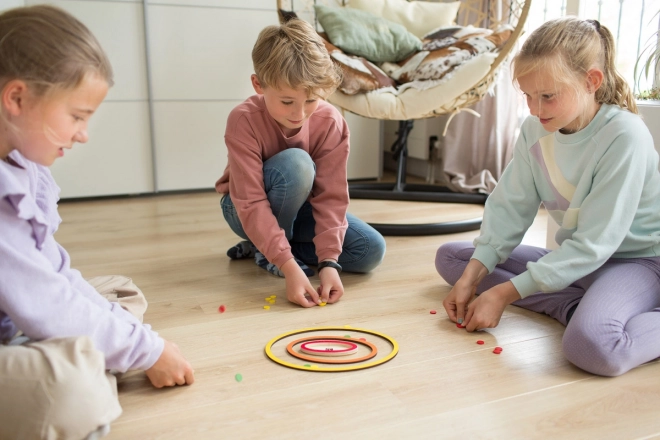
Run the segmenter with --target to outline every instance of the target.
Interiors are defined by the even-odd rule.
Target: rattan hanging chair
[[[407,138],[413,127],[414,120],[449,115],[447,126],[454,115],[462,111],[475,112],[468,107],[482,99],[494,86],[499,70],[512,53],[523,30],[533,0],[460,0],[456,24],[460,26],[470,26],[495,30],[506,24],[513,30],[505,44],[485,62],[481,61],[461,70],[459,87],[453,83],[456,75],[442,84],[422,92],[396,96],[385,93],[362,93],[354,95],[347,95],[338,90],[327,100],[346,111],[369,118],[399,121],[398,137],[391,149],[394,158],[398,163],[395,183],[353,183],[349,185],[350,197],[356,199],[398,200],[449,203],[483,204],[487,198],[486,194],[459,193],[438,185],[406,184]],[[454,233],[480,229],[482,217],[472,219],[439,223],[415,224],[391,224],[369,223],[383,235],[428,235]],[[286,19],[286,11],[295,12],[298,16],[311,22],[319,29],[314,10],[314,4],[334,5],[338,7],[348,7],[350,0],[277,0],[280,22]]]

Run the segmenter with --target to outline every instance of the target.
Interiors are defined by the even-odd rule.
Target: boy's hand
[[[301,305],[303,307],[312,307],[320,303],[319,296],[312,286],[309,280],[296,261],[292,258],[283,264],[280,269],[285,274],[286,288],[286,292],[287,298],[290,302]]]
[[[318,289],[320,296],[320,301],[323,303],[336,303],[342,297],[344,290],[338,271],[334,268],[330,267],[325,267],[319,272],[319,276],[321,283]]]
[[[511,281],[507,281],[488,290],[479,295],[469,306],[465,319],[464,326],[468,332],[485,328],[493,328],[498,325],[505,307],[521,297]]]
[[[191,366],[181,353],[177,345],[169,341],[165,340],[162,354],[153,366],[145,371],[146,374],[154,387],[159,388],[178,385],[190,385],[194,383],[194,372]]]

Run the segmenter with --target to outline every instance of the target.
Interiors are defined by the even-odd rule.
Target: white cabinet
[[[222,174],[227,162],[227,151],[224,142],[225,125],[229,112],[254,92],[249,79],[252,73],[251,50],[262,28],[279,23],[273,2],[268,2],[269,9],[249,9],[244,6],[239,9],[224,7],[229,2],[182,0],[148,5],[148,35],[154,108],[154,138],[156,145],[157,186],[159,191],[211,188]],[[248,6],[265,6],[263,1],[251,1]],[[222,3],[223,7],[213,6]]]
[[[142,2],[128,1],[57,0],[46,1],[37,0],[25,0],[27,6],[48,3],[64,9],[84,23],[96,37],[105,50],[113,67],[115,85],[110,90],[106,98],[90,121],[88,144],[76,144],[72,150],[66,152],[66,158],[55,162],[51,169],[55,179],[62,190],[61,197],[65,198],[147,193],[154,191],[146,63],[143,9]]]

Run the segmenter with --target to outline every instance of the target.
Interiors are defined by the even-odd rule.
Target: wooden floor
[[[142,372],[127,373],[118,383],[123,415],[113,424],[110,439],[528,439],[642,439],[660,437],[660,362],[649,363],[615,379],[592,376],[570,365],[561,354],[562,325],[549,318],[509,306],[498,328],[470,335],[447,320],[441,302],[450,289],[434,269],[435,250],[445,241],[474,239],[476,232],[430,237],[387,237],[387,253],[383,264],[369,275],[343,274],[345,294],[340,303],[306,310],[285,301],[284,281],[261,270],[251,261],[229,261],[224,252],[239,240],[223,221],[216,193],[193,194],[65,203],[59,208],[64,221],[56,237],[70,252],[74,265],[86,276],[122,274],[132,277],[151,302],[144,320],[163,336],[177,343],[195,368],[195,385],[162,390],[152,389]],[[361,336],[356,327],[386,334],[399,343],[399,354],[389,362],[366,370],[328,373],[290,369],[270,361],[263,352],[267,343],[278,335],[310,327],[340,327],[339,335]],[[414,217],[421,221],[468,218],[481,213],[482,208],[476,206],[354,200],[349,210],[367,221],[394,222]],[[542,210],[523,242],[544,246],[546,218]],[[277,294],[277,302],[266,311],[264,297]],[[505,350],[499,355],[491,353],[496,344]],[[389,345],[380,343],[379,352],[387,352]],[[226,313],[218,313],[219,305],[226,305]]]

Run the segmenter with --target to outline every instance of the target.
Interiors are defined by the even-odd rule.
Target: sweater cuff
[[[326,260],[331,260],[338,261],[339,256],[341,252],[336,250],[330,249],[326,249],[317,252],[317,257],[319,262]]]
[[[276,267],[281,268],[282,265],[294,257],[290,249],[288,249],[280,253],[271,261]]]
[[[514,277],[510,280],[513,284],[522,298],[524,298],[530,295],[540,291],[539,287],[532,277],[530,271],[528,270],[521,274]]]
[[[495,267],[499,262],[499,257],[493,248],[489,246],[485,245],[478,245],[475,250],[471,258],[476,259],[482,263],[487,269],[488,273],[492,273]]]
[[[143,364],[135,367],[134,368],[142,370],[146,370],[152,367],[158,360],[162,354],[164,350],[164,339],[160,337],[156,337],[154,344],[154,348],[147,358]]]

